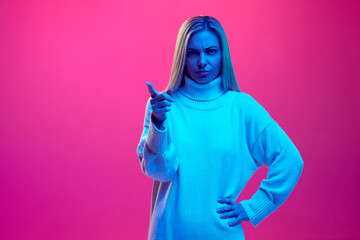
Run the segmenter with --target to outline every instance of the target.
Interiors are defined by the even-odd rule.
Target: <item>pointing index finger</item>
[[[151,83],[150,82],[146,82],[146,84],[148,87],[148,89],[152,98],[154,98],[158,93]]]

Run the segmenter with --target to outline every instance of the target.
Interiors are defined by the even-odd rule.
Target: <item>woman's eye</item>
[[[215,49],[212,49],[208,50],[209,55],[210,54],[213,54],[217,52]]]

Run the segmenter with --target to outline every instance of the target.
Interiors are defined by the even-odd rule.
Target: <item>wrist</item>
[[[163,124],[165,120],[165,119],[161,121],[157,119],[153,113],[151,115],[151,119],[154,124],[155,125],[157,129],[162,131],[165,130],[164,124]]]
[[[241,221],[249,221],[249,218],[244,208],[241,203],[238,203],[240,210],[241,213],[243,217],[243,220]]]

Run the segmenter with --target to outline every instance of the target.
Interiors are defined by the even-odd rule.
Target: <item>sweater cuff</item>
[[[167,121],[166,119],[164,123],[163,122],[165,130],[159,130],[155,125],[150,118],[149,128],[146,143],[149,147],[150,149],[156,153],[161,153],[165,152],[170,149],[169,148],[169,140],[167,124],[166,125]]]
[[[275,205],[273,203],[262,190],[259,189],[252,197],[250,200],[245,200],[240,202],[248,216],[249,219],[254,227],[257,227],[261,221],[262,221],[277,209]]]

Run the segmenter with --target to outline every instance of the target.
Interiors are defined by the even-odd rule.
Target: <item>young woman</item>
[[[151,97],[147,103],[143,131],[137,151],[143,173],[154,180],[153,185],[149,234],[148,239],[208,239],[244,239],[242,221],[249,221],[256,226],[279,207],[283,204],[297,183],[303,168],[303,161],[297,149],[287,135],[259,103],[246,93],[240,92],[231,62],[228,44],[225,33],[221,25],[215,18],[207,16],[196,16],[185,21],[178,34],[171,76],[168,86],[163,92],[157,92],[151,83],[147,83]],[[262,166],[269,167],[267,179],[264,179],[255,194],[249,200],[234,203],[255,171]]]

